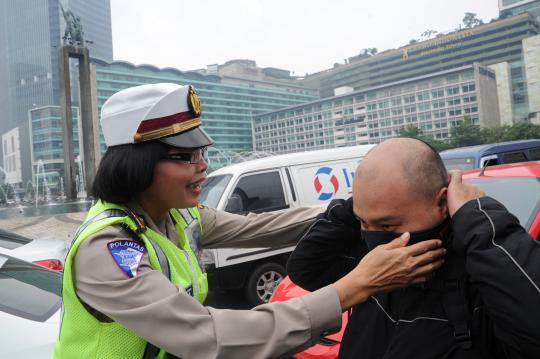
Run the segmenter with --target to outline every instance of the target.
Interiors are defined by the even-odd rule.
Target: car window
[[[528,161],[527,160],[525,153],[521,151],[517,152],[505,153],[503,154],[504,162],[505,163],[512,163]]]
[[[466,182],[480,187],[486,194],[498,200],[513,214],[519,219],[521,225],[528,230],[537,214],[540,209],[540,178],[476,178],[466,180]]]
[[[200,199],[200,202],[205,205],[212,208],[216,208],[222,196],[224,191],[228,184],[232,176],[230,175],[222,175],[218,176],[208,177],[203,184],[202,188],[203,187]]]
[[[245,176],[240,179],[229,199],[227,211],[234,213],[261,212],[282,209],[288,207],[286,203],[281,178],[277,171],[269,172]]]
[[[31,320],[43,322],[52,316],[61,307],[61,274],[8,256],[0,255],[0,299],[0,311]]]
[[[0,247],[5,248],[10,250],[15,249],[31,242],[31,239],[26,238],[18,235],[14,233],[0,229]]]

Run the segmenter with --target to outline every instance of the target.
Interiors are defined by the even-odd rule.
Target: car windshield
[[[444,164],[447,170],[467,170],[475,168],[475,161],[473,157],[467,157],[465,158],[447,159],[443,159]]]
[[[224,191],[232,176],[230,175],[220,175],[216,176],[208,177],[203,184],[203,188],[200,200],[201,203],[209,207],[216,208],[221,198]]]
[[[466,180],[467,183],[479,186],[486,194],[498,200],[512,213],[519,219],[521,225],[529,229],[540,208],[540,178],[475,178]]]
[[[11,250],[22,246],[31,242],[31,239],[26,238],[18,235],[14,233],[0,229],[0,247]]]
[[[0,311],[20,317],[36,321],[43,322],[50,318],[61,306],[61,286],[62,276],[58,273],[8,256],[0,255]]]

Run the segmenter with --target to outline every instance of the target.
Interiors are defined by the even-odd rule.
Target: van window
[[[503,155],[504,161],[503,163],[512,163],[528,161],[524,152],[519,151],[519,152],[504,153]]]
[[[475,159],[472,157],[468,157],[464,158],[444,159],[443,160],[444,164],[447,170],[465,170],[472,169],[476,167],[475,163]]]
[[[490,158],[483,162],[483,164],[479,164],[482,166],[480,167],[494,166],[499,164],[499,162],[498,158]]]
[[[229,199],[226,210],[233,213],[262,212],[288,208],[285,199],[281,178],[278,171],[270,172],[244,176],[240,179]]]
[[[530,160],[534,161],[536,160],[540,160],[540,147],[538,148],[536,148],[530,149]]]

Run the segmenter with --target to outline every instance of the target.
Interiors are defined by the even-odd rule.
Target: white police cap
[[[202,109],[200,100],[192,86],[185,86],[169,83],[161,83],[137,86],[122,90],[112,95],[103,105],[101,111],[101,126],[107,146],[113,146],[125,144],[133,144],[156,139],[169,145],[181,148],[197,148],[211,145],[213,141],[200,126]]]

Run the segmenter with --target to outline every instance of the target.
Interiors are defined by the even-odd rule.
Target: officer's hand
[[[343,311],[366,300],[374,294],[391,290],[413,284],[426,282],[433,275],[434,271],[441,267],[444,262],[442,258],[446,252],[440,240],[430,240],[407,246],[410,237],[410,233],[404,233],[402,236],[387,244],[378,246],[367,254],[353,270],[334,284],[338,292]]]
[[[467,202],[481,197],[485,196],[485,193],[481,191],[478,187],[471,185],[464,184],[462,180],[462,175],[461,171],[455,170],[449,172],[449,183],[448,187],[447,198],[448,210],[451,217]]]

